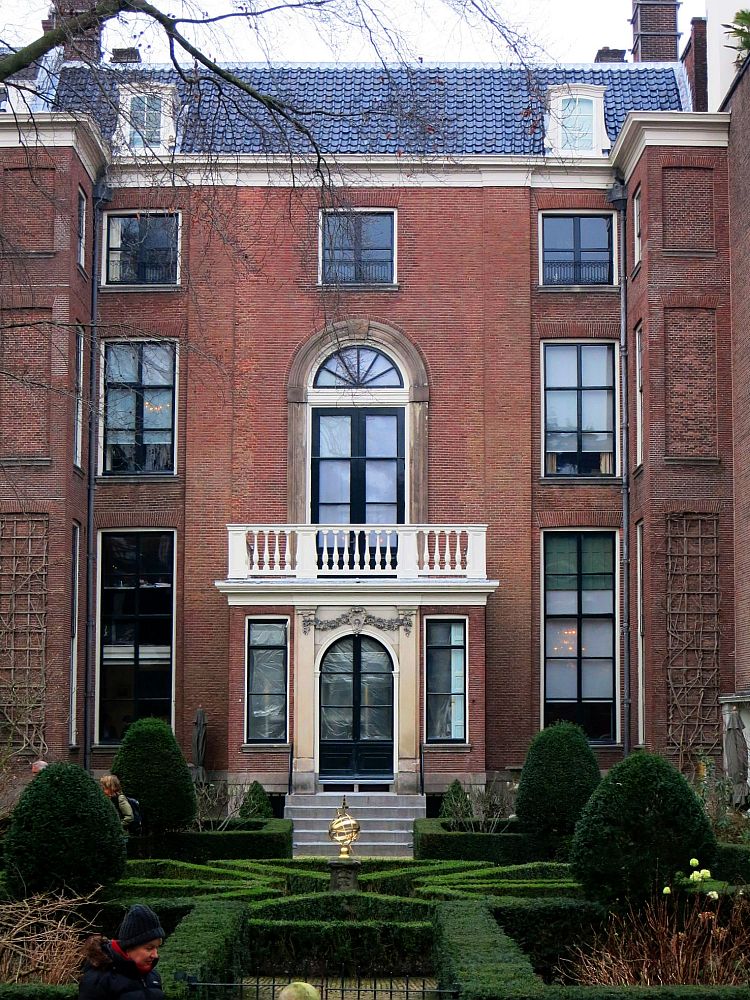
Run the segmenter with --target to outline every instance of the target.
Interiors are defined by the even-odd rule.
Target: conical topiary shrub
[[[609,902],[627,900],[640,901],[670,882],[676,871],[687,870],[691,856],[699,858],[703,866],[710,867],[716,848],[716,841],[709,821],[701,802],[682,774],[661,756],[638,751],[617,764],[603,780],[584,810],[575,832],[571,855],[572,871],[590,897]]]
[[[13,894],[19,896],[42,892],[68,890],[73,893],[86,894],[98,886],[115,882],[124,873],[126,857],[125,837],[118,817],[96,781],[77,764],[60,763],[50,765],[35,777],[23,791],[14,809],[3,845],[8,885]]]
[[[521,774],[515,805],[516,814],[524,829],[534,839],[538,851],[543,854],[554,853],[562,839],[571,835],[585,805],[600,782],[600,771],[595,757],[582,728],[570,722],[559,722],[539,732],[531,742]]]
[[[239,812],[239,818],[244,820],[253,819],[267,819],[273,817],[273,809],[269,796],[261,783],[256,780],[252,782],[244,796]]]
[[[144,718],[133,723],[126,732],[112,765],[112,771],[120,780],[125,794],[139,800],[145,833],[157,834],[187,828],[196,816],[196,799],[194,787],[188,766],[170,727],[162,721],[154,718]]]
[[[446,790],[442,797],[438,817],[449,821],[451,829],[461,829],[463,823],[472,817],[472,806],[468,795],[458,779],[455,779]]]

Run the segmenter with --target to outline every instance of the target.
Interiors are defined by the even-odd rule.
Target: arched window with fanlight
[[[314,404],[312,410],[311,483],[311,521],[320,524],[397,524],[405,521],[405,462],[404,379],[398,365],[384,352],[374,346],[350,345],[332,352],[318,366],[312,382]]]

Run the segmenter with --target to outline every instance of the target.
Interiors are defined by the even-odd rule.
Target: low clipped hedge
[[[128,853],[130,858],[161,858],[200,863],[221,859],[264,858],[292,858],[292,824],[291,820],[268,819],[256,829],[216,831],[185,831],[128,838]]]
[[[220,901],[204,899],[196,901],[192,910],[180,923],[161,951],[159,967],[166,995],[172,1000],[197,996],[184,980],[175,980],[175,974],[193,976],[200,982],[227,982],[239,977],[246,967],[248,961],[246,928],[248,913],[247,903],[240,901]]]
[[[716,878],[734,885],[742,885],[750,883],[750,847],[743,844],[718,843],[712,872]]]
[[[535,860],[533,845],[528,837],[520,832],[492,833],[478,833],[449,830],[447,821],[438,819],[417,819],[414,823],[414,859],[461,860],[480,860],[509,865],[520,864]]]
[[[78,983],[64,986],[55,986],[39,984],[14,984],[0,983],[0,1000],[78,1000]]]
[[[525,997],[538,997],[544,989],[543,981],[535,975],[530,962],[518,945],[501,930],[486,901],[448,902],[438,905],[436,953],[438,977],[442,988],[458,988],[461,1000],[520,1000]]]

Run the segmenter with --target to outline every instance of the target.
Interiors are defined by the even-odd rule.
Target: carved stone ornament
[[[407,612],[388,619],[369,614],[363,607],[353,607],[334,619],[320,619],[312,612],[303,613],[302,620],[303,633],[307,635],[314,627],[322,631],[334,629],[343,626],[349,626],[355,634],[359,634],[367,625],[385,631],[397,631],[402,627],[406,635],[410,636],[413,625],[413,612]]]

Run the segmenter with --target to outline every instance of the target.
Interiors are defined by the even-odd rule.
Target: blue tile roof
[[[683,67],[670,63],[521,67],[490,65],[422,65],[385,68],[374,65],[235,65],[226,67],[262,93],[285,99],[310,129],[323,152],[330,154],[542,155],[544,148],[544,95],[550,86],[585,83],[605,87],[605,122],[610,139],[614,143],[628,113],[635,110],[664,111],[691,110]],[[107,67],[95,76],[84,65],[62,67],[57,99],[58,107],[92,113],[107,136],[113,134],[120,82],[148,81],[175,85],[179,97],[178,150],[187,153],[282,153],[311,151],[310,141],[296,133],[282,117],[269,115],[251,98],[221,81],[205,78],[194,84],[186,84],[173,68],[150,66]]]

